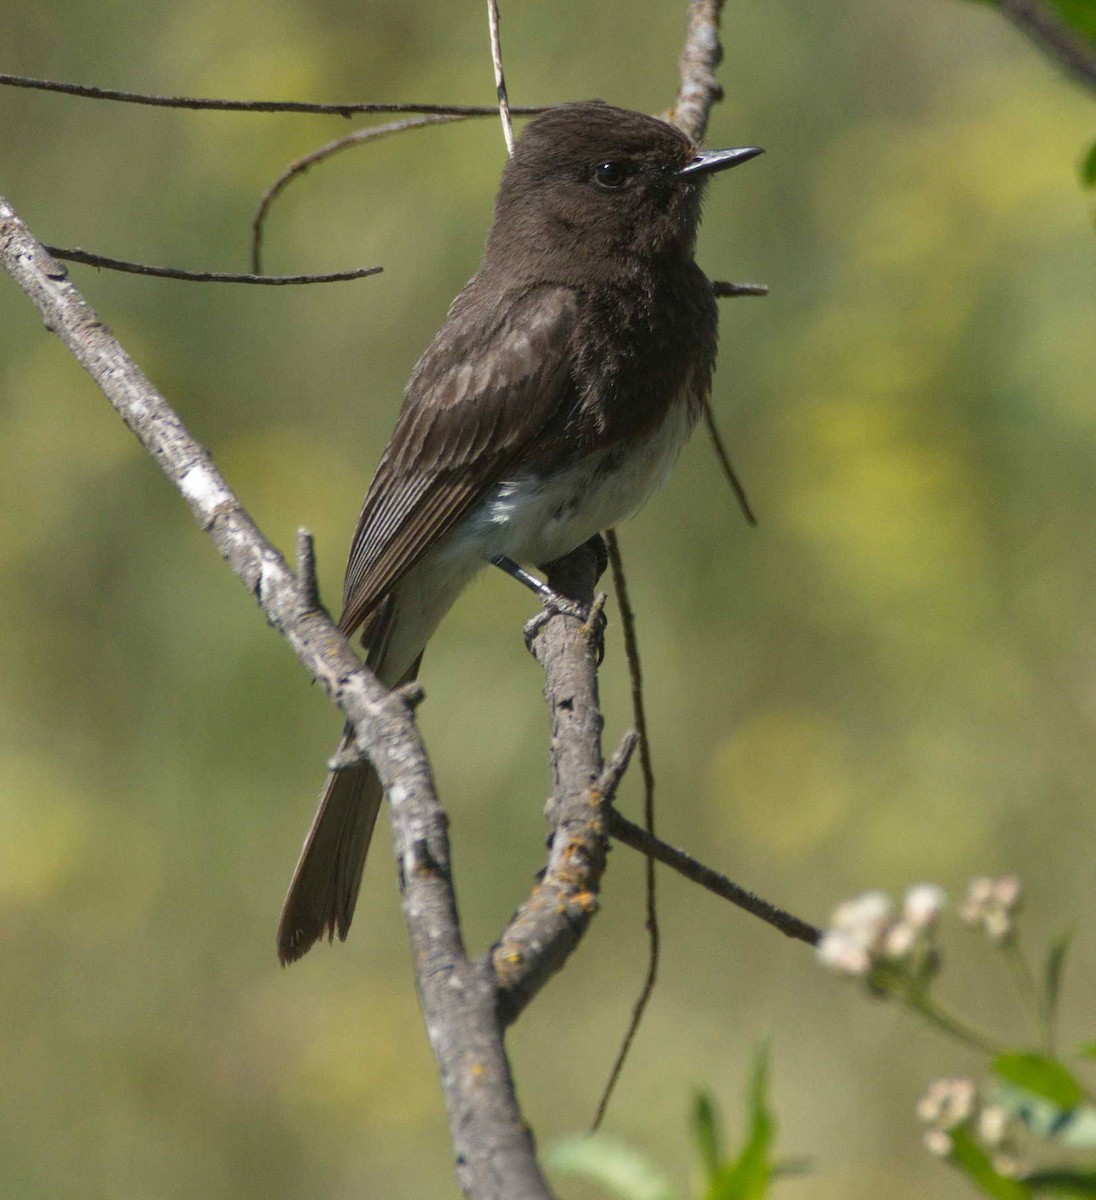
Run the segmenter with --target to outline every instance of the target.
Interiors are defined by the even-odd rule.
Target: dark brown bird
[[[711,382],[717,344],[717,310],[710,282],[693,260],[702,194],[708,176],[762,153],[755,147],[702,152],[674,125],[591,101],[552,109],[529,123],[505,169],[481,268],[459,295],[412,375],[399,418],[365,498],[349,557],[340,627],[347,636],[361,629],[369,666],[387,686],[415,679],[428,640],[463,588],[488,561],[542,564],[557,559],[637,510],[662,483],[696,423]],[[383,792],[373,769],[360,765],[330,773],[283,907],[276,945],[283,964],[299,958],[322,936],[346,938]]]

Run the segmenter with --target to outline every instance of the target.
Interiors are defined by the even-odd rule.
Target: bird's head
[[[501,256],[517,254],[578,261],[693,252],[704,186],[712,174],[744,162],[762,152],[756,147],[701,152],[680,130],[665,121],[595,101],[558,106],[534,118],[520,137],[502,178],[488,251]]]

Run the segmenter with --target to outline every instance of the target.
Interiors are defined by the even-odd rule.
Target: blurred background
[[[1019,871],[1030,896],[1024,925],[1033,947],[1074,923],[1062,1042],[1091,1039],[1096,818],[1096,229],[1075,165],[1096,131],[1096,108],[987,6],[937,0],[729,5],[723,103],[712,115],[710,145],[760,143],[768,155],[711,187],[698,259],[713,277],[769,283],[770,298],[724,301],[715,408],[761,522],[745,528],[703,436],[697,436],[667,489],[622,533],[641,629],[664,836],[816,922],[847,894],[932,879],[956,895],[973,873]],[[417,1009],[386,831],[378,838],[350,942],[283,972],[274,956],[274,923],[340,723],[112,411],[11,284],[0,284],[0,1101],[0,1193],[23,1200],[456,1196],[442,1102]],[[338,158],[298,181],[274,208],[267,237],[268,271],[318,271],[381,263],[384,275],[357,283],[289,290],[200,286],[71,268],[74,279],[210,451],[266,532],[288,551],[299,524],[315,533],[325,598],[337,608],[345,548],[411,367],[479,258],[505,148],[491,120],[418,131]],[[753,1046],[770,1035],[780,1148],[813,1168],[777,1192],[807,1200],[965,1196],[966,1186],[924,1152],[912,1107],[931,1077],[979,1066],[927,1028],[820,971],[807,950],[667,874],[662,877],[663,977],[606,1126],[685,1181],[692,1157],[685,1124],[693,1088],[705,1085],[737,1121]],[[0,3],[4,71],[161,93],[262,98],[491,103],[484,5],[422,0]],[[288,161],[350,128],[340,118],[186,113],[0,89],[0,186],[42,240],[177,267],[247,270],[248,223],[260,191]],[[489,945],[540,866],[548,773],[540,673],[521,645],[531,598],[496,572],[464,597],[425,660],[423,723],[451,819],[469,945]],[[522,1098],[541,1145],[586,1127],[644,970],[641,862],[618,848],[590,936],[510,1037]],[[591,98],[654,112],[672,103],[685,13],[683,0],[503,5],[508,76],[514,104]],[[988,945],[953,929],[942,993],[1020,1043],[1030,1036]],[[631,722],[616,619],[603,676],[609,745]],[[639,772],[631,773],[620,803],[639,812]]]

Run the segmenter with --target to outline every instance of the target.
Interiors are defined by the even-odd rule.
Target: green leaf
[[[546,1164],[554,1170],[584,1177],[622,1200],[680,1200],[670,1181],[639,1152],[603,1135],[569,1137],[555,1144],[545,1156]]]
[[[718,1113],[712,1095],[707,1092],[697,1092],[694,1099],[693,1118],[693,1129],[704,1171],[709,1179],[715,1176],[723,1164],[722,1138]]]
[[[1068,1070],[1056,1059],[1040,1054],[1013,1053],[999,1056],[992,1064],[992,1070],[997,1077],[1046,1100],[1063,1110],[1071,1110],[1081,1103],[1084,1096],[1082,1087]]]
[[[1030,1200],[1032,1193],[1023,1183],[998,1173],[994,1168],[989,1157],[964,1126],[949,1131],[953,1147],[950,1161],[960,1170],[986,1195],[999,1200]]]
[[[1072,929],[1066,929],[1051,943],[1044,969],[1044,986],[1046,1010],[1049,1018],[1053,1021],[1059,997],[1061,980],[1065,962],[1072,936]],[[1096,173],[1096,155],[1094,155],[1093,169]],[[1091,182],[1096,183],[1096,174]],[[1092,151],[1096,151],[1095,144]]]
[[[704,1200],[763,1200],[773,1173],[773,1166],[770,1155],[775,1129],[774,1120],[767,1106],[768,1062],[767,1046],[763,1045],[756,1052],[749,1098],[749,1127],[746,1142],[737,1159],[724,1165],[712,1179]]]
[[[1081,1172],[1075,1173],[1066,1169],[1036,1172],[1025,1177],[1024,1182],[1032,1193],[1068,1197],[1096,1197],[1096,1172]]]
[[[1093,142],[1079,164],[1079,173],[1083,186],[1090,188],[1096,187],[1096,142]]]
[[[1096,1059],[1096,1041],[1079,1047],[1076,1052],[1078,1056],[1089,1058]]]

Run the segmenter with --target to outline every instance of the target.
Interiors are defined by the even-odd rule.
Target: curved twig
[[[247,284],[254,285],[281,286],[350,281],[382,273],[383,267],[371,267],[333,273],[269,276],[260,274],[195,271],[156,266],[111,258],[76,248],[60,248],[43,243],[43,248],[56,259],[125,273],[166,278],[190,282]]]
[[[354,146],[405,131],[465,119],[471,116],[495,115],[494,109],[473,113],[453,113],[419,116],[355,131],[333,140],[321,147],[291,162],[263,192],[252,220],[251,255],[252,268],[257,274],[261,269],[261,251],[265,221],[272,203],[292,180],[302,175],[312,166]]]

